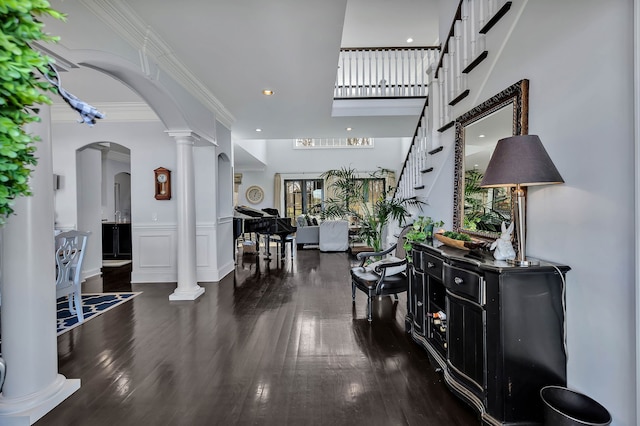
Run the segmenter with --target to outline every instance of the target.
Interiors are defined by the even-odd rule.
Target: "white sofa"
[[[297,228],[296,233],[296,242],[298,249],[303,248],[305,244],[314,245],[319,245],[319,225],[309,225],[306,220],[305,216],[302,215],[296,218],[296,224]]]
[[[336,252],[341,251],[347,251],[349,248],[349,222],[345,220],[328,220],[320,223],[319,228],[319,247],[320,251],[332,251]]]

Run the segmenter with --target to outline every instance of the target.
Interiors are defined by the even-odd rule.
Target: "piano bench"
[[[293,260],[294,254],[294,248],[296,244],[294,235],[288,235],[283,239],[276,237],[274,239],[272,235],[272,239],[276,244],[276,251],[278,254],[282,253],[282,258],[284,261],[284,254],[286,251],[286,245],[289,244],[291,257]],[[282,243],[285,246],[281,246]]]

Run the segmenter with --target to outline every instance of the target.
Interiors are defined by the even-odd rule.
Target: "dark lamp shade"
[[[485,187],[521,186],[528,186],[563,183],[564,181],[549,156],[537,135],[521,135],[506,138],[499,140],[493,153],[483,177],[480,186]]]

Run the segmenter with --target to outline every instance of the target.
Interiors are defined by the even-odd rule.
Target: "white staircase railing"
[[[467,74],[487,57],[485,34],[510,10],[513,1],[501,0],[461,0],[446,40],[443,44],[438,62],[425,69],[429,75],[433,73],[433,78],[428,80],[431,103],[426,104],[417,126],[410,149],[399,177],[395,197],[404,198],[412,198],[425,188],[427,182],[437,162],[433,157],[444,148],[439,146],[437,134],[454,125],[451,108],[469,94]]]
[[[373,98],[394,98],[427,97],[428,77],[426,71],[439,58],[439,47],[384,47],[382,48],[344,48],[340,50],[334,95],[334,99]]]

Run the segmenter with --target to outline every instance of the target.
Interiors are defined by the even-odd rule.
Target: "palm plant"
[[[363,180],[359,178],[359,173],[354,169],[350,167],[343,167],[343,168],[329,170],[321,175],[324,180],[328,182],[328,189],[332,190],[333,194],[325,200],[325,206],[321,216],[324,218],[347,218],[355,214],[354,207],[363,203],[365,199]]]
[[[350,167],[344,167],[340,169],[329,170],[321,175],[328,181],[328,189],[334,191],[332,195],[325,200],[325,207],[322,213],[322,218],[345,218],[357,223],[360,227],[359,235],[365,243],[376,251],[380,251],[382,247],[382,237],[385,227],[392,220],[397,221],[402,225],[405,219],[409,215],[407,207],[411,205],[420,206],[422,202],[412,198],[396,198],[388,196],[393,187],[384,184],[380,196],[372,203],[368,203],[371,188],[367,180],[362,178],[360,173]],[[367,176],[371,179],[382,179],[391,172],[386,169],[380,168]]]
[[[499,231],[501,222],[510,219],[499,211],[492,208],[491,203],[487,203],[487,195],[488,189],[479,186],[484,174],[476,170],[468,170],[465,172],[464,205],[464,228],[470,230]],[[506,196],[504,194],[499,199],[497,190],[493,190],[493,203],[505,200]]]
[[[360,235],[368,246],[373,248],[377,252],[382,250],[382,239],[384,228],[390,221],[398,221],[401,227],[403,225],[406,217],[409,216],[407,209],[407,205],[416,205],[420,202],[414,199],[404,199],[387,198],[384,194],[374,203],[372,208],[367,207],[365,203],[363,207],[364,213],[362,214]]]

